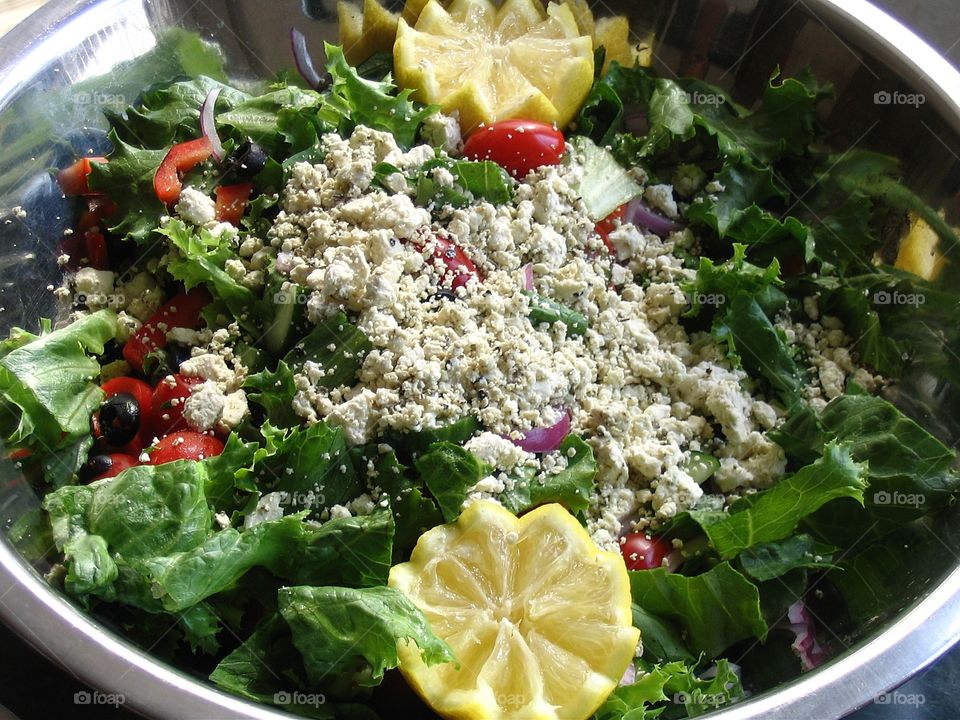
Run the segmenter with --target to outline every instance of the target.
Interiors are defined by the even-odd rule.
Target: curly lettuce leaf
[[[99,362],[92,356],[103,354],[105,344],[116,334],[116,314],[110,310],[102,310],[83,317],[63,328],[36,336],[21,333],[16,346],[0,358],[0,395],[10,414],[5,420],[4,430],[8,443],[35,448],[41,455],[60,445],[62,434],[75,439],[89,434],[90,417],[104,396],[95,381],[100,371]]]
[[[457,661],[448,645],[434,635],[424,614],[399,591],[389,587],[352,588],[295,586],[280,589],[278,597],[279,612],[291,628],[294,644],[301,653],[310,683],[321,687],[345,676],[352,676],[359,686],[373,686],[379,684],[385,671],[398,665],[397,642],[413,642],[419,647],[424,663],[431,665]],[[364,669],[358,673],[358,665]]]
[[[346,60],[340,47],[325,43],[328,71],[333,79],[329,94],[325,95],[318,112],[320,119],[339,129],[340,136],[348,136],[358,124],[391,133],[399,145],[408,149],[415,143],[420,126],[424,119],[438,112],[438,106],[420,106],[410,100],[411,90],[404,90],[397,93],[391,78],[380,82],[364,79]]]
[[[301,372],[305,362],[309,361],[315,363],[325,370],[325,374],[319,384],[330,389],[343,385],[352,386],[356,381],[357,373],[372,345],[364,333],[348,321],[344,312],[330,318],[324,319],[282,359],[295,374]]]

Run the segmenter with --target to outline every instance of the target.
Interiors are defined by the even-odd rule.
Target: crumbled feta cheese
[[[421,126],[420,132],[423,139],[430,145],[441,149],[451,156],[457,156],[462,153],[463,143],[457,111],[450,115],[439,113],[426,118]]]
[[[226,402],[226,397],[217,383],[209,380],[193,387],[190,396],[184,401],[183,417],[192,428],[198,431],[206,431],[214,428],[222,416]]]
[[[214,200],[201,191],[187,185],[182,190],[175,209],[178,215],[187,222],[197,226],[202,226],[215,221],[216,211]]]

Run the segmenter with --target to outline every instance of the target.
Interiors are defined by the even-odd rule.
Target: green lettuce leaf
[[[714,659],[733,643],[749,637],[764,638],[767,632],[767,624],[762,615],[757,587],[725,561],[699,576],[690,577],[668,572],[663,568],[629,572],[633,600],[636,605],[649,613],[672,622],[681,627],[690,651]]]
[[[299,425],[303,420],[293,411],[292,402],[297,391],[294,382],[293,372],[285,362],[280,360],[275,371],[267,369],[251,375],[246,378],[244,385],[249,400],[264,408],[265,416],[272,426],[284,428]]]
[[[328,70],[332,79],[330,93],[324,96],[319,112],[319,118],[337,128],[342,136],[348,136],[358,124],[391,133],[399,145],[408,149],[415,143],[420,126],[424,119],[436,113],[439,108],[435,106],[420,106],[410,100],[411,89],[395,93],[396,88],[390,79],[378,82],[362,78],[353,67],[348,64],[340,47],[325,43]]]
[[[833,499],[850,496],[862,503],[866,486],[866,468],[864,464],[855,462],[851,448],[831,442],[825,447],[821,458],[780,481],[770,489],[749,497],[749,502],[742,501],[727,512],[689,510],[688,515],[700,525],[709,538],[712,545],[723,559],[731,559],[747,549],[787,538],[792,534],[802,519]]]
[[[467,490],[489,474],[492,469],[463,447],[449,442],[439,442],[431,445],[429,451],[415,459],[414,464],[424,483],[436,500],[446,522],[453,522],[458,518],[467,495]]]
[[[574,513],[586,510],[593,490],[597,467],[592,448],[577,435],[569,435],[561,444],[559,449],[568,459],[566,467],[558,473],[542,473],[538,475],[528,472],[515,479],[513,486],[505,490],[498,498],[504,507],[517,514],[544,503],[559,502]]]
[[[375,686],[382,680],[384,671],[398,666],[397,642],[410,641],[419,647],[424,662],[428,665],[457,661],[449,647],[433,634],[423,613],[401,593],[393,588],[375,587],[361,589],[296,586],[280,589],[278,599],[279,611],[291,629],[294,644],[301,653],[310,683],[320,687],[344,676],[353,675],[360,686]],[[364,669],[358,674],[358,666]]]
[[[352,386],[356,381],[356,375],[366,355],[372,348],[370,341],[361,331],[349,322],[344,314],[340,313],[336,316],[322,321],[300,342],[285,356],[284,361],[295,374],[301,371],[305,362],[310,361],[319,365],[327,372],[320,384],[324,387],[333,388],[343,385]]]
[[[386,585],[392,561],[394,533],[394,522],[391,513],[383,511],[366,516],[339,518],[328,521],[308,536],[306,545],[294,564],[282,573],[296,585],[318,585],[325,584],[349,587],[367,587]]]
[[[17,420],[16,425],[8,429],[7,442],[34,448],[43,455],[60,444],[62,433],[75,438],[88,435],[91,414],[100,404],[103,394],[95,382],[100,370],[99,363],[91,356],[103,353],[105,344],[114,337],[116,330],[116,314],[109,310],[102,310],[83,317],[61,329],[35,336],[28,342],[17,342],[18,346],[0,357],[0,395]],[[25,340],[27,336],[22,334],[19,340]]]
[[[756,545],[742,552],[738,559],[745,574],[758,581],[765,581],[780,577],[798,568],[814,568],[818,569],[834,567],[832,562],[833,556],[840,548],[821,542],[806,534],[798,534],[782,540]]]

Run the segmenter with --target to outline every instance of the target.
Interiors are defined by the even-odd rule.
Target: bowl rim
[[[125,705],[151,717],[176,719],[187,718],[278,720],[292,715],[225,693],[156,659],[115,633],[106,630],[66,597],[53,589],[16,551],[4,534],[0,547],[0,618],[45,657],[76,677],[105,692],[123,696]],[[710,720],[760,720],[774,716],[828,720],[839,718],[899,685],[938,659],[960,640],[960,567],[956,567],[924,596],[886,625],[825,666],[735,705],[710,714]],[[948,126],[960,135],[960,72],[944,57],[902,23],[866,0],[800,0],[801,7],[825,26],[858,37],[859,43],[924,94]],[[21,72],[0,75],[0,110],[6,106],[37,72],[59,55],[59,48],[49,47],[58,34],[102,27],[101,12],[133,5],[143,7],[149,0],[51,0],[0,39],[0,67],[17,67]]]

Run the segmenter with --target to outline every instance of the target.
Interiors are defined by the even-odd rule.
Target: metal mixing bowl
[[[334,0],[56,0],[0,40],[0,322],[0,333],[15,325],[35,328],[39,317],[57,313],[48,285],[59,281],[53,250],[71,217],[70,206],[59,193],[47,169],[65,164],[77,151],[102,142],[102,106],[131,102],[148,83],[166,79],[162,62],[145,74],[125,72],[123,63],[146,53],[171,26],[197,31],[221,47],[233,77],[252,80],[291,65],[286,34],[293,23],[301,27],[317,49],[322,39],[336,41]],[[823,119],[837,150],[861,145],[902,157],[907,183],[937,205],[949,200],[960,187],[960,74],[920,39],[881,11],[861,0],[682,0],[635,3],[623,0],[600,12],[628,13],[635,28],[657,30],[656,62],[665,73],[697,74],[728,88],[744,103],[755,101],[775,65],[790,75],[806,66],[836,86],[837,99],[824,108]],[[952,518],[945,518],[933,553],[917,557],[917,571],[868,626],[838,632],[830,641],[844,652],[817,670],[710,716],[717,720],[779,717],[788,720],[837,718],[895,686],[936,659],[960,638],[960,533],[948,533]],[[123,694],[129,707],[157,718],[277,718],[289,716],[220,693],[201,680],[171,668],[120,638],[49,587],[39,572],[16,554],[5,538],[0,544],[0,617],[44,654],[104,692]],[[953,446],[960,435],[960,413],[946,406],[921,368],[903,382],[898,402],[907,409],[938,408],[924,422]],[[9,462],[0,463],[0,529],[39,502]],[[885,93],[921,93],[923,104],[883,103]],[[28,211],[25,219],[13,210],[17,205]]]

